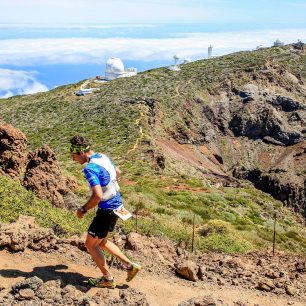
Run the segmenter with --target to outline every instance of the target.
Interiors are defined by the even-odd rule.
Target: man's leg
[[[101,270],[102,274],[108,279],[112,279],[112,276],[107,265],[106,260],[102,251],[99,245],[105,238],[104,239],[100,239],[97,237],[93,237],[89,234],[87,234],[87,238],[86,239],[85,244],[90,254],[100,270]]]
[[[125,264],[125,265],[127,269],[127,279],[126,279],[128,282],[132,280],[141,269],[141,266],[138,264],[130,261],[114,243],[110,241],[106,238],[103,238],[99,245],[100,247],[116,257]]]
[[[107,237],[106,237],[102,239],[99,244],[100,248],[101,248],[117,258],[122,262],[123,262],[126,267],[126,268],[130,268],[132,266],[132,262],[127,258],[119,248],[119,247],[112,242],[107,239]]]

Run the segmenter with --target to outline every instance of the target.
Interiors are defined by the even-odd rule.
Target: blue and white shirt
[[[103,197],[98,206],[99,208],[114,209],[118,208],[122,204],[122,200],[121,195],[119,191],[119,187],[116,178],[116,173],[115,166],[105,154],[95,153],[91,155],[88,163],[84,169],[84,173],[87,180],[91,189],[94,185],[100,185],[102,189],[103,193]]]

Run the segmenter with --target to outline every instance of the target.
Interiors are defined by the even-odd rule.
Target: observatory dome
[[[124,65],[121,59],[111,57],[113,58],[109,58],[106,63],[106,73],[114,74],[118,74],[119,75],[123,73],[124,73]]]

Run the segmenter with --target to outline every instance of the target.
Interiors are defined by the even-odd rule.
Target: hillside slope
[[[74,134],[79,133],[91,139],[97,150],[110,154],[116,163],[122,166],[124,175],[123,190],[127,204],[132,209],[138,211],[142,221],[141,230],[147,233],[164,234],[182,242],[190,231],[194,213],[196,217],[196,225],[201,233],[198,243],[200,248],[213,249],[216,245],[227,251],[244,251],[254,248],[267,248],[270,242],[274,212],[278,212],[281,238],[279,242],[283,248],[293,250],[305,250],[305,240],[301,220],[270,197],[247,184],[245,178],[254,183],[255,187],[266,192],[301,214],[305,214],[306,205],[305,186],[305,170],[306,74],[306,54],[287,47],[262,49],[251,52],[242,52],[221,57],[182,65],[181,71],[175,72],[162,68],[144,72],[132,78],[115,80],[101,85],[100,90],[95,94],[79,98],[73,94],[81,83],[60,87],[46,93],[26,96],[18,96],[0,101],[1,119],[23,131],[27,136],[30,149],[34,149],[46,143],[56,152],[65,174],[75,178],[79,185],[77,194],[81,200],[86,196],[86,187],[79,167],[73,165],[66,152],[67,144]],[[131,225],[124,225],[130,230]]]

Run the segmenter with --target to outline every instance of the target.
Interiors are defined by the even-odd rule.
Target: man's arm
[[[115,167],[116,173],[116,178],[118,181],[121,175],[121,171],[118,166]]]
[[[97,206],[102,199],[103,192],[101,187],[100,185],[96,185],[91,188],[92,192],[92,193],[88,201],[81,207],[77,210],[77,216],[80,218],[82,218],[88,210],[89,210]]]

